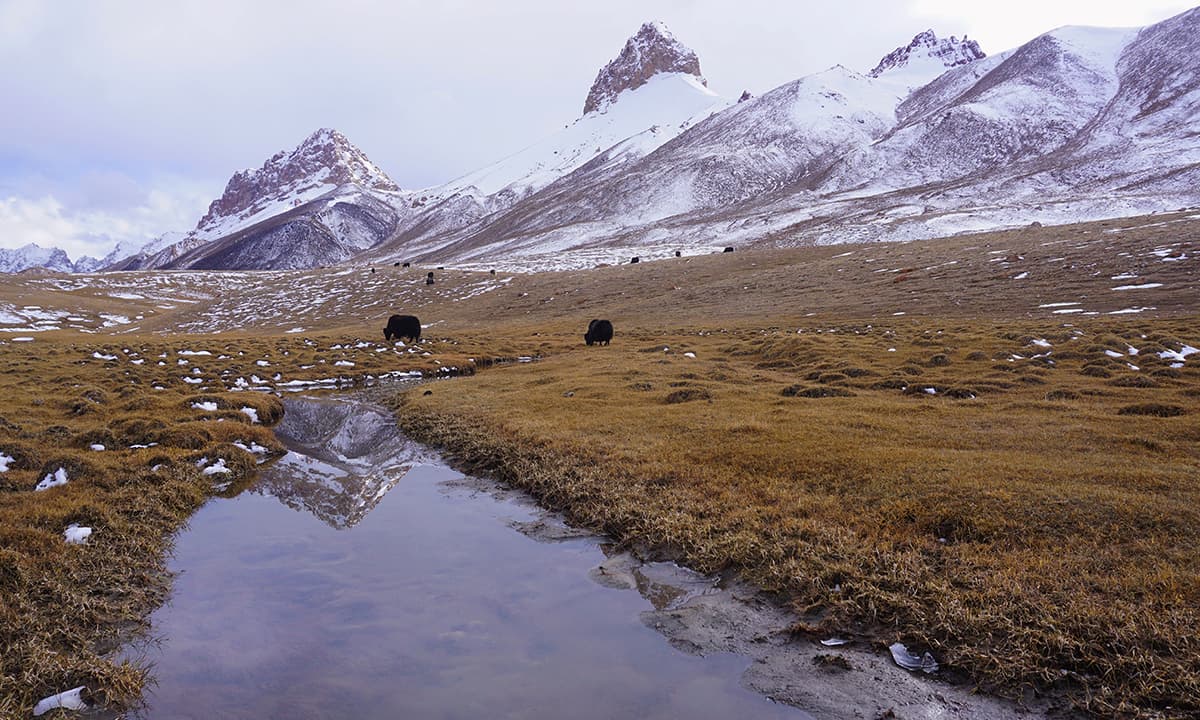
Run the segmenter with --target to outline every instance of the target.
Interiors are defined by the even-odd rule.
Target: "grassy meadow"
[[[283,410],[271,390],[327,388],[332,377],[359,383],[397,372],[459,377],[397,390],[378,387],[408,434],[444,449],[464,467],[493,474],[625,545],[707,571],[742,574],[798,611],[797,639],[836,633],[931,650],[951,675],[1014,698],[1046,692],[1100,717],[1189,717],[1200,712],[1200,355],[1179,356],[1200,343],[1200,288],[1196,268],[1200,220],[1180,214],[1056,228],[1034,228],[916,243],[747,251],[574,272],[515,275],[445,271],[427,288],[423,268],[247,274],[234,279],[176,273],[126,273],[72,282],[20,275],[0,282],[0,307],[65,308],[79,325],[23,335],[15,329],[0,336],[0,452],[14,459],[0,476],[0,716],[22,715],[42,696],[82,684],[116,708],[135,704],[148,672],[114,662],[113,647],[144,628],[144,617],[170,592],[164,564],[172,535],[209,496],[237,494],[281,448],[268,430]],[[429,327],[418,347],[384,345],[381,329],[389,312],[415,312]],[[593,317],[609,317],[617,328],[611,347],[584,347],[581,333]],[[68,545],[61,534],[71,522],[94,528],[86,544]],[[64,467],[69,484],[35,493],[34,485]],[[101,313],[122,313],[125,323],[104,324]]]

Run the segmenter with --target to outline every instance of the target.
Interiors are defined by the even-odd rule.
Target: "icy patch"
[[[3,453],[0,453],[0,473],[7,472],[9,465],[15,461],[15,458],[7,455]]]
[[[247,415],[250,419],[252,423],[260,423],[259,418],[256,409],[251,407],[242,407],[241,412]]]
[[[262,367],[266,367],[270,365],[270,362],[266,360],[257,360],[255,364]]]
[[[1069,309],[1061,309],[1052,311],[1053,314],[1065,314],[1082,313],[1085,311],[1081,308],[1073,308]]]
[[[212,401],[205,401],[192,403],[193,408],[209,412],[215,412],[218,408],[217,402]]]
[[[1040,309],[1041,308],[1048,308],[1067,307],[1081,304],[1078,302],[1058,302],[1056,303],[1049,303],[1036,306]]]
[[[1022,280],[1028,278],[1029,273],[1027,272],[1023,272],[1011,278],[1014,280]]]
[[[214,463],[206,467],[203,467],[202,474],[207,476],[210,475],[230,473],[230,469],[226,467],[224,458],[220,458]],[[207,461],[207,458],[202,458],[200,462],[201,465]]]
[[[182,381],[189,384],[199,384],[203,382],[203,378],[182,377]]]
[[[1155,305],[1148,307],[1137,307],[1124,309],[1115,311],[1111,311],[1107,314],[1111,315],[1134,314],[1143,312],[1147,310],[1153,310],[1157,309]]]
[[[200,351],[185,350],[181,350],[176,354],[183,356],[211,356],[211,352],[202,350]]]
[[[1125,356],[1122,353],[1111,350],[1105,350],[1104,352],[1108,357],[1113,358],[1121,358]]]
[[[927,652],[922,656],[917,656],[909,652],[904,644],[897,642],[888,647],[892,656],[897,665],[909,670],[919,670],[928,674],[936,672],[939,668],[938,664],[931,654]]]
[[[84,544],[93,531],[92,528],[78,525],[73,523],[67,527],[63,534],[67,543],[72,544]]]
[[[292,334],[304,332],[305,329],[302,327],[295,327],[285,331],[285,334]]]
[[[253,441],[251,441],[248,445],[240,441],[234,441],[232,444],[237,447],[256,456],[262,456],[270,453],[269,449]],[[265,462],[265,458],[259,457],[258,460],[259,463]]]
[[[1044,339],[1033,339],[1030,344],[1043,348],[1048,348],[1052,347],[1051,343]]]
[[[35,338],[31,337],[16,337],[11,339],[14,342],[33,342]]]
[[[684,356],[690,358],[695,358],[696,356],[694,352],[686,352],[685,351]]]
[[[48,474],[35,486],[34,490],[40,492],[55,487],[68,484],[68,474],[64,467],[60,467],[55,472]]]
[[[1170,359],[1179,362],[1184,362],[1187,356],[1200,352],[1200,349],[1189,345],[1184,345],[1182,349],[1178,351],[1166,350],[1159,353],[1159,357],[1163,359]]]
[[[104,354],[98,351],[95,351],[92,356],[93,358],[102,360],[107,361],[116,360],[118,356]]]
[[[1150,289],[1162,287],[1163,283],[1143,283],[1145,284],[1133,285],[1125,285],[1112,288],[1115,291],[1133,290],[1140,289]]]
[[[102,444],[92,444],[89,446],[92,451],[101,452],[106,450],[106,446]]]
[[[355,366],[355,362],[344,360],[339,360],[334,363],[335,366],[351,367]]]
[[[1132,273],[1122,273],[1122,274],[1111,276],[1110,280],[1123,280],[1136,279],[1139,275]]]
[[[72,710],[82,710],[88,708],[89,704],[83,698],[84,686],[80,686],[73,689],[44,698],[35,705],[32,713],[35,717],[57,708],[62,708]]]

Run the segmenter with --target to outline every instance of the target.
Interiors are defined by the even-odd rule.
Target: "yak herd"
[[[394,338],[414,342],[419,341],[422,326],[417,316],[396,314],[389,317],[384,333],[385,339],[390,342]],[[614,332],[612,323],[608,319],[592,319],[583,338],[586,345],[610,345]],[[431,285],[435,283],[434,274],[431,270],[426,277],[425,283]],[[640,257],[635,256],[630,259],[631,264],[640,263]],[[729,253],[734,252],[734,247],[725,247],[722,252]],[[411,267],[409,262],[398,263],[393,266]],[[675,251],[675,257],[681,257],[681,251]],[[491,270],[491,274],[495,275],[495,270]],[[370,272],[375,272],[373,267]]]
[[[421,325],[419,319],[413,315],[406,315],[396,314],[389,317],[387,324],[383,331],[386,341],[391,342],[393,338],[413,342],[419,341],[421,333]],[[606,319],[592,319],[589,324],[587,331],[584,335],[585,345],[608,345],[613,337],[614,331],[612,323]]]

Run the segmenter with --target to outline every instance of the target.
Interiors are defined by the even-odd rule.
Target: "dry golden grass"
[[[0,453],[12,459],[0,480],[0,717],[26,717],[38,698],[85,684],[94,698],[117,710],[136,704],[148,677],[146,669],[116,662],[115,649],[145,627],[145,618],[170,592],[165,562],[173,534],[210,495],[234,495],[251,483],[259,461],[284,452],[268,426],[282,419],[283,406],[275,394],[227,390],[257,373],[300,379],[326,378],[333,369],[349,380],[393,370],[435,370],[467,359],[431,344],[431,355],[403,359],[374,352],[351,337],[197,338],[171,342],[161,337],[83,338],[62,333],[41,335],[33,342],[0,344]],[[62,532],[72,523],[94,529],[84,545],[67,545]],[[39,480],[63,467],[69,484],[35,493]],[[220,459],[230,472],[205,477],[200,470]],[[246,450],[256,444],[268,451],[257,458]],[[211,355],[186,354],[202,349]]]
[[[856,630],[933,649],[939,659],[997,692],[1061,689],[1096,714],[1200,712],[1200,561],[1195,552],[1200,535],[1200,368],[1172,369],[1145,351],[1137,372],[1103,353],[1108,347],[1178,346],[1197,332],[1195,319],[1162,322],[1026,323],[858,323],[769,330],[751,326],[624,334],[610,348],[575,347],[533,365],[502,368],[396,400],[405,430],[538,495],[582,524],[603,529],[625,542],[649,545],[706,571],[735,570],[786,596],[821,632]],[[1147,401],[1180,408],[1180,417],[1126,412]],[[1054,363],[1036,358],[1034,338],[1052,342]],[[1097,364],[1111,370],[1112,378],[1098,378],[1081,371]]]
[[[1181,214],[901,244],[742,252],[574,272],[513,276],[447,271],[426,288],[423,268],[259,274],[122,274],[83,281],[19,277],[0,282],[0,304],[67,309],[100,334],[41,333],[32,344],[0,344],[0,449],[18,460],[0,479],[0,638],[4,645],[0,716],[23,712],[36,697],[84,683],[117,705],[134,701],[145,674],[110,664],[105,649],[163,598],[163,558],[171,534],[214,488],[194,462],[219,457],[243,476],[220,492],[233,495],[248,483],[254,463],[234,442],[279,446],[241,410],[251,404],[269,422],[278,413],[268,396],[228,390],[257,376],[273,384],[419,369],[431,375],[484,372],[392,398],[407,431],[562,508],[578,522],[709,570],[735,570],[788,599],[805,617],[796,631],[856,631],[933,650],[939,660],[998,693],[1061,692],[1097,716],[1182,717],[1200,714],[1199,560],[1200,357],[1173,369],[1155,353],[1200,343],[1195,263],[1200,221]],[[428,326],[418,352],[375,351],[390,312],[416,312]],[[618,331],[611,347],[583,347],[582,330],[596,316],[612,319]],[[37,479],[62,463],[75,479],[65,488],[32,494]],[[98,527],[88,545],[66,546],[60,532],[78,519]],[[105,328],[99,312],[125,313],[132,324]],[[542,357],[537,363],[493,367],[521,355]],[[212,356],[179,356],[183,348],[208,350]],[[1123,283],[1162,286],[1115,291]]]

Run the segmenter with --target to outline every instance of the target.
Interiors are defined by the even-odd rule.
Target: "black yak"
[[[596,344],[608,345],[613,337],[613,327],[611,321],[604,319],[593,319],[589,324],[588,329],[584,337],[585,343],[589,346]]]
[[[408,315],[393,315],[389,317],[387,325],[384,330],[385,339],[390,342],[393,338],[400,339],[405,339],[412,343],[419,340],[421,332],[421,325],[419,320],[416,316]]]

